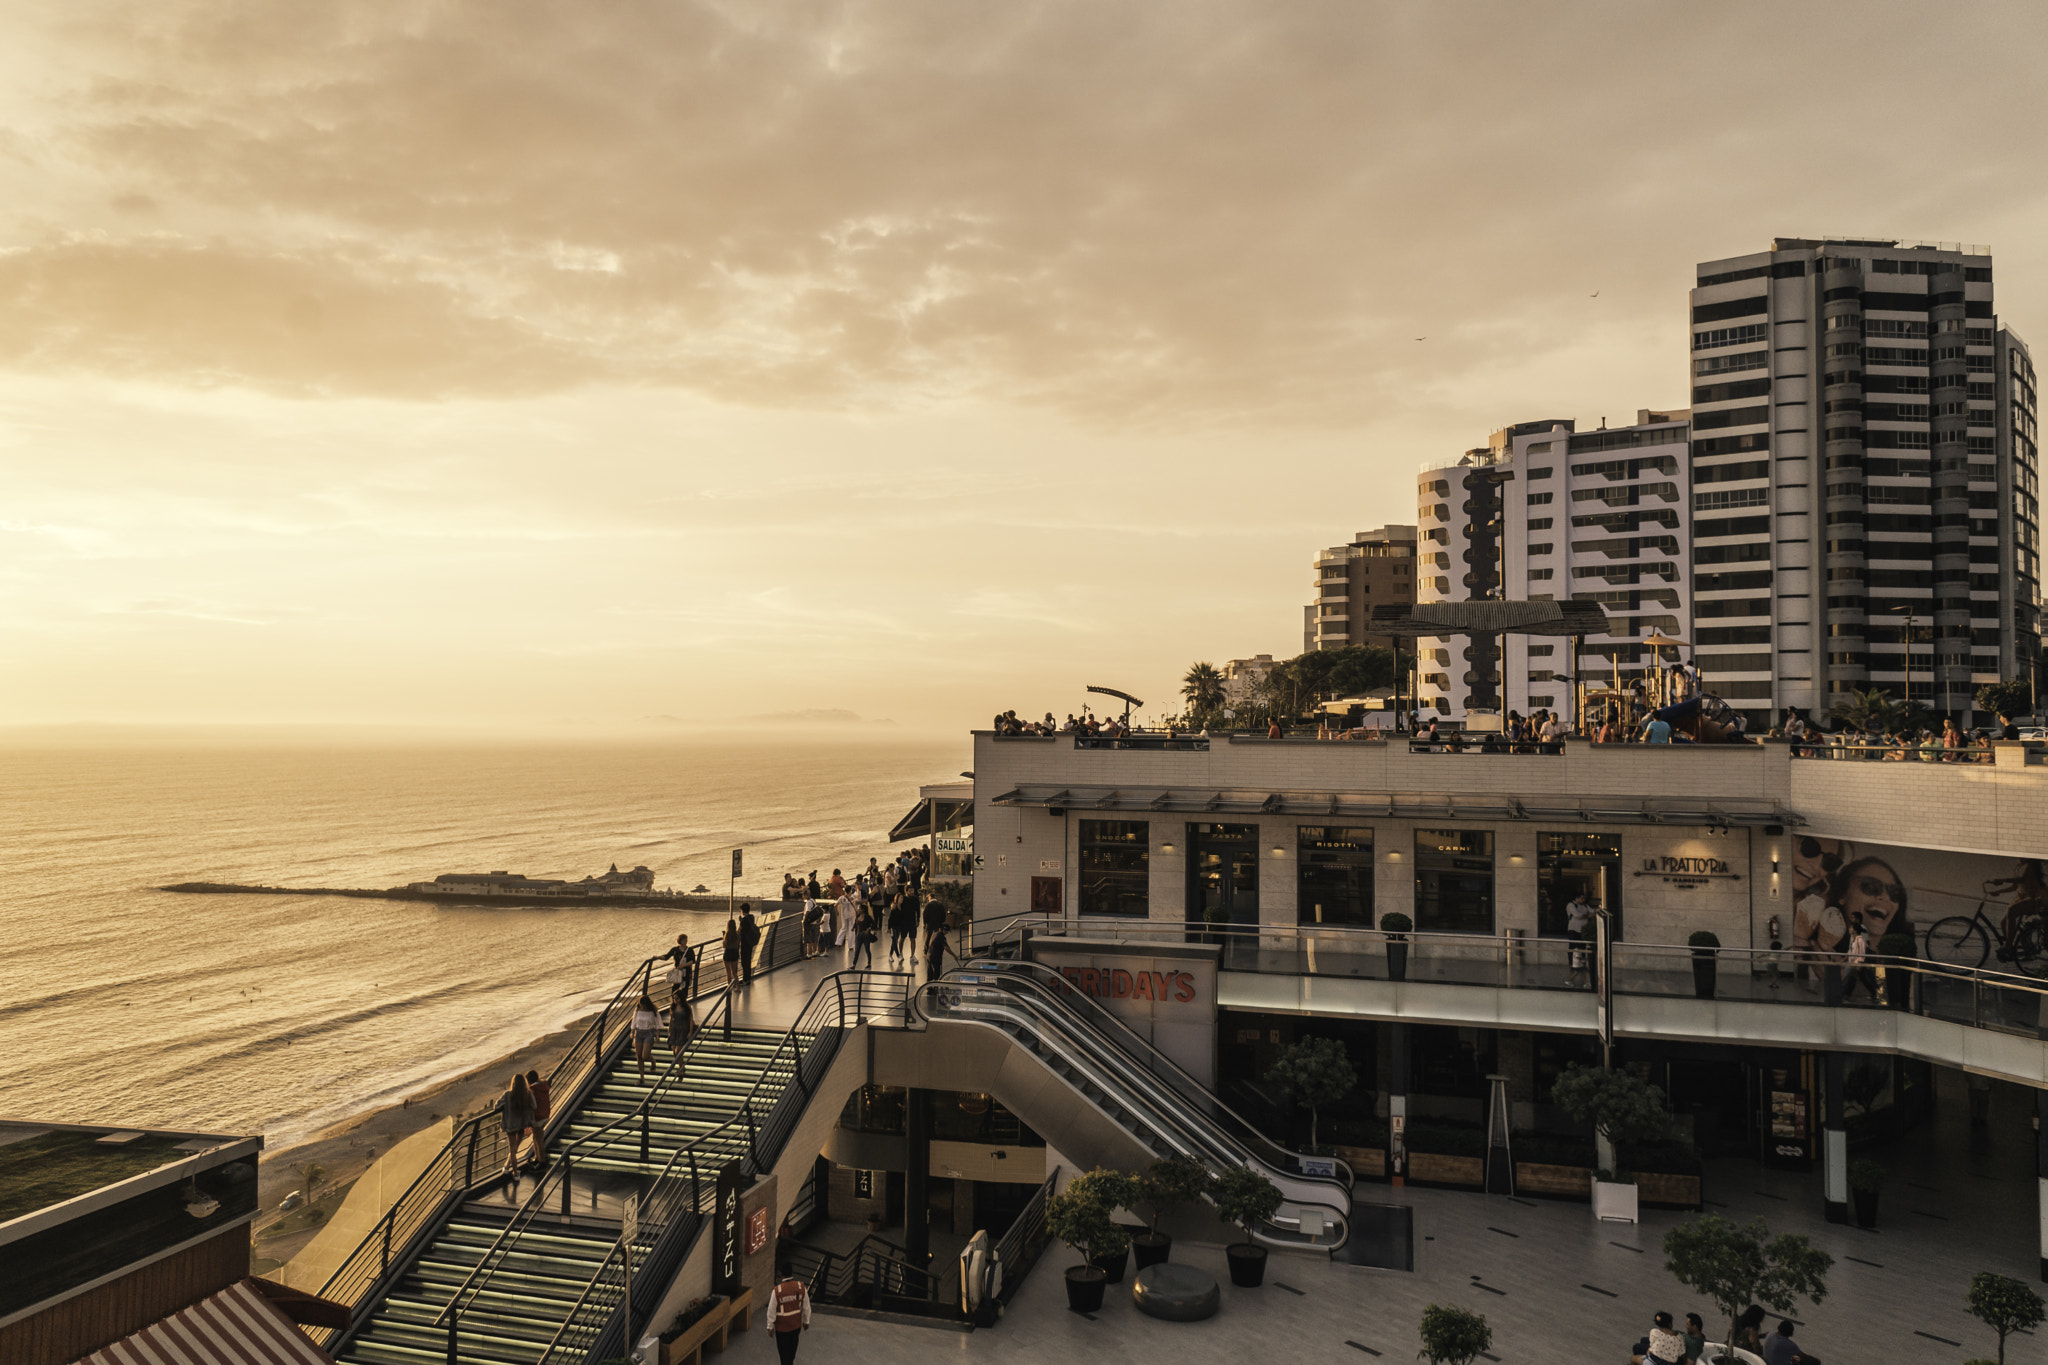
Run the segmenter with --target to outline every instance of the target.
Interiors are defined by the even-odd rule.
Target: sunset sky
[[[11,4],[0,30],[0,721],[629,724],[658,713],[696,724],[819,706],[956,730],[1002,707],[1066,713],[1098,682],[1165,704],[1189,660],[1297,652],[1314,551],[1384,521],[1412,521],[1415,466],[1531,416],[1616,420],[1687,401],[1685,295],[1695,261],[1764,249],[1773,235],[1887,235],[1991,244],[2002,320],[2048,345],[2048,5],[1155,3],[391,1]]]

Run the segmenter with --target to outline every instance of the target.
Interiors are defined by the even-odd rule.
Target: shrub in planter
[[[1262,1174],[1247,1167],[1231,1167],[1216,1178],[1210,1193],[1220,1217],[1243,1230],[1245,1240],[1226,1249],[1232,1283],[1241,1287],[1255,1287],[1262,1283],[1267,1251],[1252,1241],[1254,1229],[1271,1218],[1283,1203],[1280,1190]]]
[[[1435,1365],[1466,1365],[1491,1348],[1492,1334],[1484,1317],[1459,1307],[1431,1304],[1426,1309],[1420,1324],[1421,1356]]]
[[[1111,1218],[1111,1207],[1102,1201],[1103,1182],[1091,1182],[1087,1175],[1076,1175],[1048,1201],[1046,1219],[1048,1231],[1082,1257],[1082,1263],[1068,1269],[1065,1273],[1070,1310],[1091,1313],[1101,1306],[1108,1273],[1092,1262],[1096,1248],[1105,1249],[1124,1235]]]
[[[1847,1175],[1857,1224],[1867,1229],[1876,1227],[1879,1198],[1886,1176],[1884,1168],[1876,1162],[1861,1160],[1850,1163]]]
[[[1213,1180],[1207,1165],[1188,1157],[1174,1156],[1157,1161],[1137,1179],[1139,1198],[1152,1209],[1149,1229],[1132,1240],[1138,1269],[1167,1261],[1170,1257],[1172,1238],[1158,1230],[1161,1215],[1174,1208],[1199,1201],[1206,1195]]]
[[[1405,981],[1409,945],[1406,935],[1413,931],[1413,923],[1409,916],[1400,912],[1392,912],[1380,918],[1379,927],[1386,936],[1386,946],[1389,981]]]
[[[1717,936],[1710,931],[1700,930],[1690,934],[1687,941],[1692,951],[1692,967],[1696,998],[1711,999],[1715,996],[1716,973],[1716,950],[1721,946]]]
[[[1607,1172],[1617,1168],[1616,1144],[1636,1146],[1672,1140],[1672,1122],[1662,1090],[1643,1081],[1630,1072],[1572,1064],[1553,1084],[1552,1101],[1576,1122],[1590,1126],[1594,1130],[1598,1166]]]

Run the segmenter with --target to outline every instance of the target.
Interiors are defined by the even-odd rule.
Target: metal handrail
[[[770,1126],[765,1144],[754,1113],[757,1099],[768,1080],[772,1061],[743,1102],[736,1116],[674,1151],[642,1195],[635,1256],[662,1243],[687,1218],[697,1218],[704,1212],[704,1171],[698,1155],[718,1156],[711,1145],[722,1137],[731,1140],[743,1125],[747,1132],[746,1153],[738,1158],[743,1172],[758,1173],[776,1157],[776,1127]],[[828,1028],[844,1028],[882,1011],[870,1008],[867,985],[871,979],[908,982],[908,973],[836,972],[820,981],[783,1040],[795,1053],[794,1088],[805,1103],[818,1077],[805,1077],[803,1067],[817,1055],[815,1044]],[[616,1284],[610,1282],[612,1262],[609,1257],[592,1276],[537,1362],[567,1361],[577,1348],[568,1344],[573,1334],[584,1350],[601,1338],[624,1296],[623,1273]],[[893,986],[885,1009],[901,1008],[906,991]],[[596,1322],[584,1321],[591,1308],[600,1307],[604,1316]],[[849,1021],[849,978],[853,984],[853,1011]]]
[[[459,1337],[461,1313],[482,1293],[503,1263],[518,1252],[518,1241],[559,1190],[566,1214],[576,1151],[604,1143],[615,1130],[638,1121],[642,1127],[643,1152],[648,1138],[648,1121],[658,1100],[664,1098],[670,1086],[686,1078],[689,1059],[707,1032],[717,1025],[721,1012],[731,1020],[731,992],[722,985],[713,991],[700,991],[692,1000],[715,994],[716,1002],[695,1027],[685,1052],[673,1056],[645,1097],[625,1114],[583,1136],[560,1151],[550,1169],[535,1186],[435,1318],[433,1326],[448,1328],[452,1350]],[[777,920],[767,926],[765,959],[756,966],[764,973],[802,959],[802,934],[773,934],[774,930],[787,921]],[[700,959],[699,966],[724,964],[722,941],[717,956],[710,964]],[[773,1058],[764,1069],[764,1077],[774,1066]]]
[[[1087,1022],[1065,1030],[1079,1040],[1070,1045],[1048,1034],[1063,1013],[1072,1014],[1065,1002],[1037,983],[991,972],[986,980],[965,967],[920,989],[914,1001],[924,1014],[927,996],[940,1001],[939,1016],[975,1017],[964,1001],[968,992],[996,988],[1018,1002],[1009,1006],[993,1005],[1031,1030],[1040,1046],[1059,1055],[1061,1060],[1111,1088],[1122,1086],[1116,1098],[1154,1132],[1182,1149],[1185,1153],[1207,1163],[1261,1167],[1313,1189],[1313,1194],[1287,1193],[1288,1205],[1321,1210],[1339,1231],[1331,1241],[1311,1240],[1310,1245],[1334,1251],[1349,1241],[1350,1186],[1332,1177],[1306,1176],[1273,1165],[1201,1112],[1191,1112],[1187,1101],[1157,1085],[1157,1079],[1111,1045],[1106,1052],[1091,1049]],[[1300,1246],[1301,1240],[1280,1231],[1261,1233],[1262,1238],[1277,1245]],[[1038,1008],[1029,1008],[1025,992],[1036,996]],[[1278,1216],[1268,1221],[1278,1228],[1290,1220]],[[960,1003],[947,1002],[949,993]]]
[[[1081,1014],[1095,1029],[1113,1042],[1136,1064],[1176,1092],[1181,1102],[1202,1113],[1235,1141],[1260,1153],[1267,1163],[1301,1179],[1319,1180],[1301,1170],[1302,1154],[1290,1151],[1266,1135],[1168,1056],[1092,998],[1072,989],[1063,975],[1041,964],[1002,962],[991,968],[1009,975],[1025,977],[1069,1009]],[[1335,1180],[1348,1191],[1354,1181],[1347,1162],[1326,1157],[1345,1173]],[[991,964],[968,963],[968,971],[990,970]]]
[[[1033,1196],[1013,1219],[1010,1227],[995,1246],[994,1259],[1001,1272],[1001,1284],[997,1295],[1007,1301],[1021,1283],[1021,1278],[1034,1258],[1028,1255],[1030,1241],[1044,1228],[1048,1205],[1056,1184],[1061,1168],[1054,1166]]]
[[[320,1296],[348,1305],[355,1315],[349,1329],[316,1329],[318,1345],[331,1346],[358,1326],[371,1289],[388,1276],[393,1265],[402,1265],[415,1237],[436,1225],[450,1203],[476,1185],[475,1170],[495,1171],[508,1150],[502,1133],[488,1126],[489,1113],[460,1125],[443,1148],[321,1287]],[[577,1093],[602,1070],[604,1056],[624,1039],[623,1019],[637,1004],[637,992],[650,987],[655,956],[641,962],[550,1072],[550,1086],[557,1102],[543,1136],[551,1136],[569,1122]],[[758,969],[771,970],[801,958],[801,933],[775,933],[788,919],[778,919],[765,926],[770,954]],[[722,939],[714,937],[695,948],[698,981],[724,962]],[[778,939],[795,940],[796,952],[779,961],[772,956]],[[694,991],[692,1001],[723,993],[723,984]],[[456,1181],[457,1153],[463,1175]]]
[[[805,1247],[819,1260],[807,1283],[814,1298],[826,1302],[847,1302],[858,1285],[867,1284],[893,1295],[937,1304],[943,1278],[909,1261],[903,1249],[875,1234],[869,1234],[848,1251],[841,1252]]]
[[[550,1167],[493,1240],[436,1317],[432,1325],[458,1332],[460,1315],[481,1294],[504,1261],[517,1252],[518,1239],[560,1191],[566,1202],[576,1152],[607,1143],[613,1131],[649,1117],[656,1101],[665,1096],[668,1086],[684,1078],[688,1059],[722,1011],[730,1013],[730,994],[721,990],[717,1002],[697,1026],[684,1052],[674,1054],[641,1101],[621,1116],[575,1140],[557,1152]]]

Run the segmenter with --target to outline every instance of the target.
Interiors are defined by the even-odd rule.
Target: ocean
[[[264,1134],[273,1148],[514,1050],[608,1000],[631,967],[689,929],[694,939],[724,918],[663,909],[466,907],[339,897],[171,894],[151,888],[185,881],[384,888],[449,872],[502,870],[568,878],[646,863],[660,887],[726,889],[731,848],[746,849],[741,892],[777,894],[782,872],[855,867],[891,853],[885,833],[914,803],[918,784],[955,778],[972,757],[965,735],[956,740],[741,738],[525,743],[280,740],[239,742],[7,742],[0,766],[0,1117]]]

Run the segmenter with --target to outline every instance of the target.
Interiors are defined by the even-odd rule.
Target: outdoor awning
[[[929,836],[938,828],[955,823],[961,826],[972,825],[972,802],[923,796],[892,828],[887,839],[891,843]]]
[[[1116,811],[1178,813],[1223,817],[1239,815],[1297,816],[1334,822],[1378,818],[1457,821],[1564,820],[1613,824],[1658,824],[1720,826],[1803,825],[1804,819],[1769,800],[1703,802],[1695,798],[1582,797],[1554,796],[1525,799],[1492,794],[1392,793],[1136,788],[1037,787],[1017,787],[991,799],[993,806],[1070,809],[1077,812]]]
[[[245,1280],[178,1313],[86,1356],[78,1365],[333,1365],[332,1358],[309,1340],[282,1311]]]

